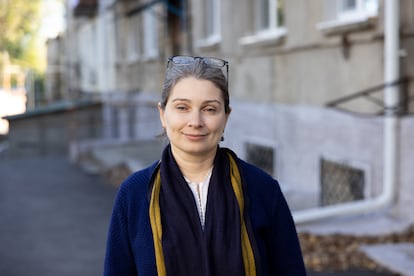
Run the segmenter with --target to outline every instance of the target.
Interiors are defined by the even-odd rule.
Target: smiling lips
[[[193,134],[183,133],[185,136],[192,140],[199,140],[207,136],[207,134]]]

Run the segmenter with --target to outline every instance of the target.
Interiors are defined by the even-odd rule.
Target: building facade
[[[385,128],[384,123],[388,110],[384,107],[386,79],[385,20],[386,0],[294,0],[290,1],[274,0],[252,1],[248,0],[210,1],[193,0],[153,1],[149,0],[73,0],[67,1],[68,27],[65,35],[66,79],[68,95],[97,96],[107,102],[104,114],[104,137],[123,140],[150,139],[161,131],[155,106],[159,99],[167,56],[182,54],[220,57],[231,62],[229,83],[233,110],[226,131],[223,145],[231,147],[242,157],[264,168],[279,180],[294,210],[376,198],[384,191]],[[414,195],[413,172],[409,169],[413,162],[414,148],[410,137],[414,135],[414,120],[410,115],[414,110],[410,96],[414,93],[411,78],[414,74],[414,63],[410,57],[414,54],[414,2],[407,0],[400,0],[399,5],[398,63],[399,73],[392,86],[401,97],[393,113],[399,126],[395,131],[398,145],[395,210],[402,216],[411,216],[404,206],[410,204],[410,197]],[[352,112],[339,112],[339,107]]]

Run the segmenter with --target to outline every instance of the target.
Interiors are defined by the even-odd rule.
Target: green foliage
[[[7,51],[12,59],[22,59],[36,38],[40,23],[40,10],[41,0],[0,0],[0,51]]]

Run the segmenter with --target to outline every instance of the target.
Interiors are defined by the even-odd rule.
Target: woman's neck
[[[210,153],[206,155],[199,156],[190,154],[186,154],[181,152],[175,151],[172,147],[172,153],[181,171],[185,177],[193,182],[202,182],[213,166],[214,159],[215,157],[216,151]]]

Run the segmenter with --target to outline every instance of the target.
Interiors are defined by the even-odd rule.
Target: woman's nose
[[[201,112],[195,111],[193,112],[191,112],[189,120],[188,125],[194,127],[199,127],[203,126],[203,122],[202,117],[200,113]]]

